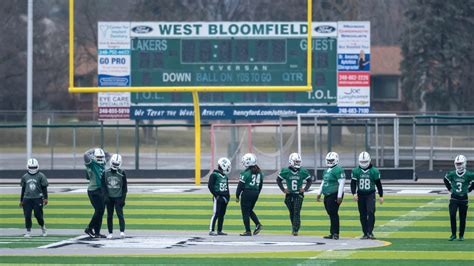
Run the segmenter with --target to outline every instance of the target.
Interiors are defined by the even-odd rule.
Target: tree
[[[474,110],[469,98],[473,96],[471,86],[473,78],[473,54],[472,50],[473,44],[472,30],[474,26],[473,14],[474,0],[445,1],[441,0],[416,0],[410,6],[405,15],[408,21],[402,39],[402,53],[404,59],[401,66],[402,76],[402,85],[405,98],[411,100],[410,105],[411,109],[426,111],[451,111]]]

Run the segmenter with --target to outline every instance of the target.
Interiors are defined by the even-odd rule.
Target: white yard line
[[[72,238],[57,242],[42,246],[41,246],[37,248],[43,249],[52,248],[66,244],[73,243],[77,242],[75,241],[77,240],[81,240],[90,236],[87,235],[82,235]]]
[[[377,237],[389,237],[392,233],[400,231],[403,228],[409,226],[415,222],[422,219],[427,216],[431,215],[434,211],[424,211],[423,209],[427,207],[432,207],[437,204],[445,200],[445,197],[439,197],[429,202],[410,211],[405,214],[376,227],[380,229],[386,226],[390,226],[391,231],[387,232],[377,232]],[[307,261],[297,265],[331,265],[337,261],[330,259],[344,259],[348,257],[357,252],[357,250],[327,250],[314,257],[310,257]],[[404,220],[407,216],[413,216],[417,218],[408,221]],[[314,264],[316,259],[324,259],[324,261]],[[412,215],[414,214],[421,211],[422,215]]]

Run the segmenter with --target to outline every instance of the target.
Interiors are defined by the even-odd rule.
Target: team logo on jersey
[[[108,182],[108,187],[111,188],[119,188],[119,183],[120,183],[117,177],[111,176],[113,177],[109,177]]]

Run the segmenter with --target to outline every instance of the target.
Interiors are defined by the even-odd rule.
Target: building
[[[403,96],[401,88],[401,75],[400,66],[402,59],[401,49],[397,46],[371,46],[371,99],[372,111],[379,112],[386,112],[407,111],[407,107],[403,100]]]

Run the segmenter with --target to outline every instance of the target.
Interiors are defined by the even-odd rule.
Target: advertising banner
[[[335,106],[323,107],[301,106],[275,106],[271,105],[265,106],[255,106],[251,105],[247,106],[223,105],[205,105],[200,107],[201,117],[202,120],[211,120],[220,119],[224,120],[229,119],[246,120],[244,119],[263,120],[271,120],[278,119],[282,116],[295,116],[299,113],[332,113],[339,112]],[[194,109],[192,105],[178,106],[162,105],[164,106],[132,106],[130,115],[132,119],[140,120],[161,119],[181,119],[192,120],[194,116]]]
[[[370,107],[370,87],[339,87],[338,92],[337,103],[338,107]]]
[[[351,87],[355,86],[370,87],[370,73],[368,72],[338,72],[338,86],[342,87],[347,86]]]
[[[98,22],[98,87],[125,87],[130,86],[131,75],[130,26],[130,22]],[[129,119],[130,97],[130,93],[98,93],[98,109],[99,119]]]
[[[340,113],[361,113],[368,112],[370,105],[370,22],[363,22],[346,21],[338,23],[337,62],[337,104]]]

